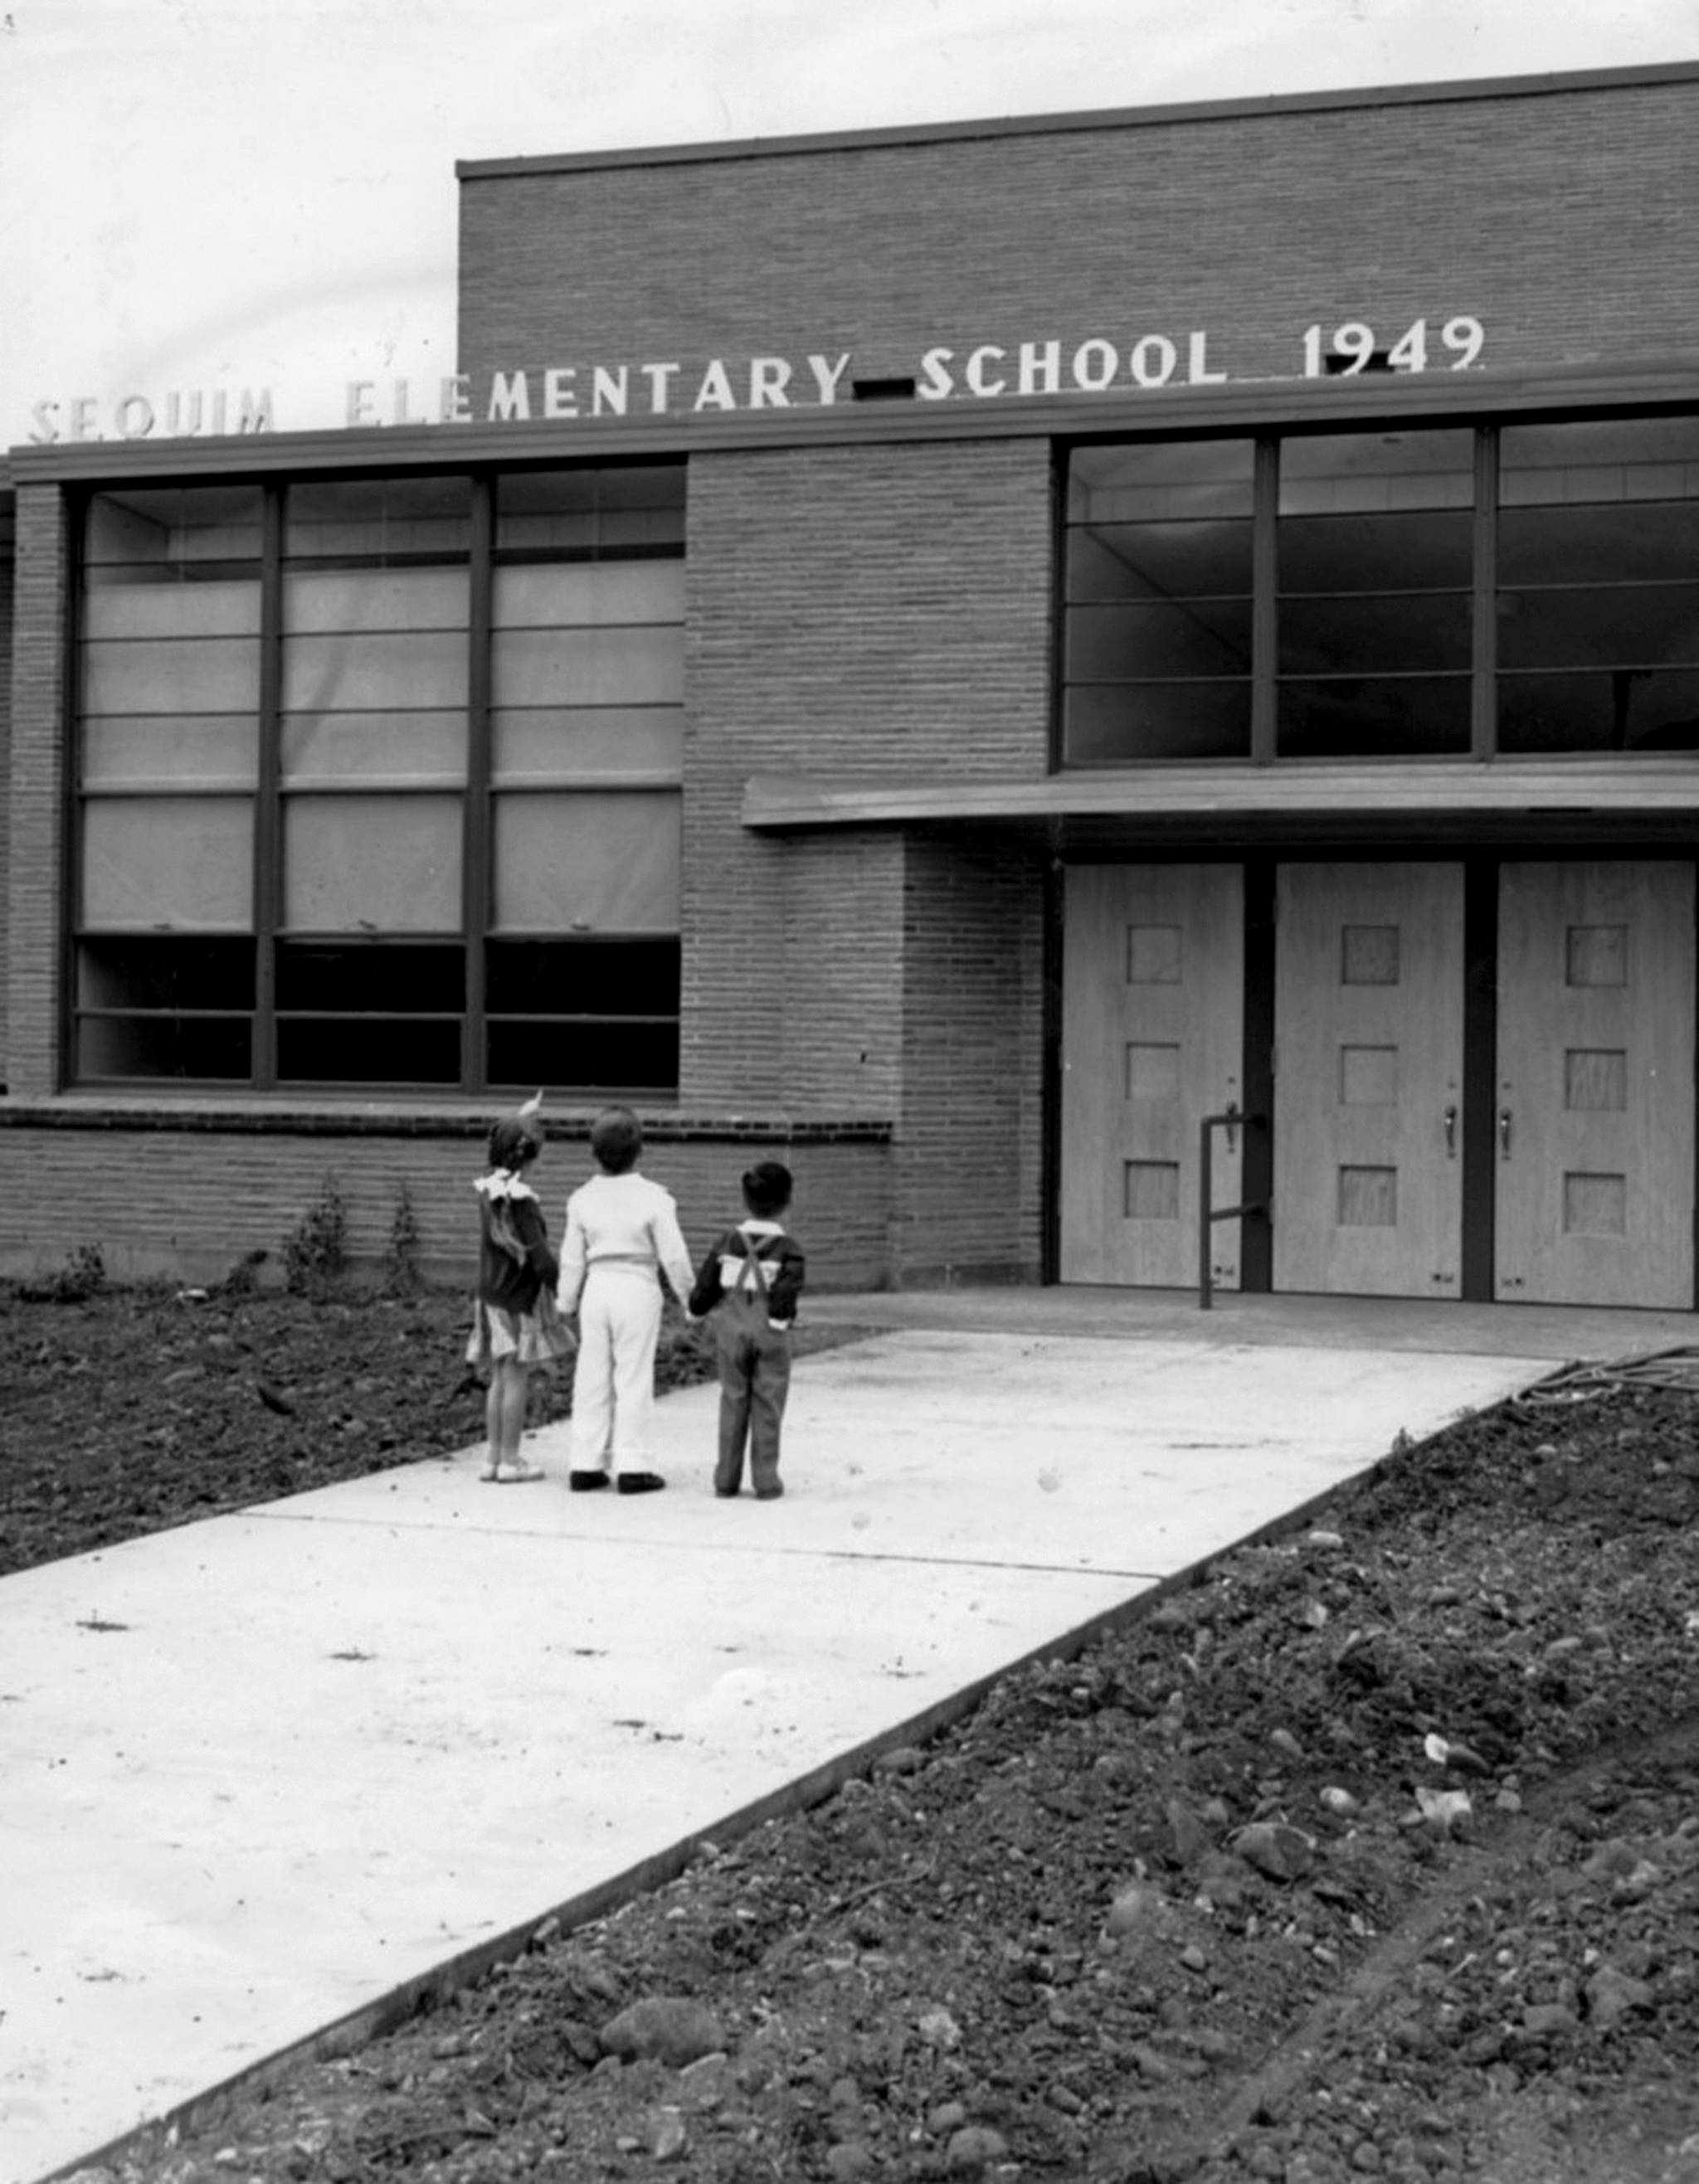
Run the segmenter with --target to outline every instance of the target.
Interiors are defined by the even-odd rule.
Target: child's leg
[[[610,1312],[614,1407],[612,1446],[613,1467],[616,1475],[649,1473],[651,1465],[655,1364],[663,1305],[659,1284],[639,1275],[614,1277],[609,1286],[616,1300]]]
[[[613,1340],[609,1323],[609,1287],[599,1276],[587,1283],[580,1302],[579,1344],[574,1368],[571,1433],[571,1468],[574,1477],[605,1474],[609,1465],[614,1413]]]
[[[521,1445],[526,1420],[528,1380],[528,1368],[515,1357],[504,1360],[500,1424],[501,1462],[513,1468],[521,1464]]]
[[[486,1429],[487,1451],[483,1477],[492,1479],[498,1474],[502,1460],[503,1441],[503,1401],[504,1390],[504,1360],[492,1357],[489,1366],[489,1378],[486,1400]]]
[[[750,1407],[749,1346],[743,1333],[722,1320],[716,1329],[716,1348],[720,1390],[718,1456],[714,1480],[715,1492],[724,1498],[736,1495],[741,1487]]]
[[[779,1468],[781,1426],[788,1397],[791,1366],[789,1334],[769,1329],[762,1330],[751,1344],[750,1407],[750,1465],[753,1485],[758,1498],[776,1498],[783,1492]]]
[[[515,1357],[492,1358],[486,1412],[488,1453],[483,1479],[495,1480],[523,1469],[520,1447],[526,1420],[528,1379],[527,1368]]]

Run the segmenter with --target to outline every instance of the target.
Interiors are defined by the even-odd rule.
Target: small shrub
[[[292,1294],[317,1297],[336,1284],[348,1268],[348,1223],[346,1208],[333,1178],[326,1176],[316,1201],[304,1212],[295,1228],[284,1241],[285,1288]]]
[[[104,1286],[106,1273],[103,1256],[97,1245],[84,1245],[74,1248],[64,1266],[40,1279],[20,1284],[18,1294],[26,1301],[37,1302],[70,1303],[87,1301]]]
[[[233,1298],[250,1297],[256,1290],[258,1269],[270,1256],[265,1248],[249,1251],[232,1266],[220,1285],[224,1296]]]
[[[383,1290],[386,1295],[398,1297],[416,1295],[425,1286],[420,1260],[422,1240],[409,1187],[404,1179],[398,1186],[384,1267]]]

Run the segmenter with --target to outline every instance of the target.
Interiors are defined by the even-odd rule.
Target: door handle
[[[1511,1157],[1512,1123],[1512,1112],[1507,1107],[1501,1107],[1498,1115],[1498,1131],[1501,1159],[1507,1160]]]
[[[1455,1102],[1446,1106],[1443,1113],[1443,1124],[1447,1156],[1455,1159],[1457,1150],[1457,1131],[1458,1118],[1458,1109]]]

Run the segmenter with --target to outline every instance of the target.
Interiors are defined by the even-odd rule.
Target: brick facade
[[[1524,375],[1585,369],[1646,371],[1691,349],[1699,243],[1691,198],[1699,70],[1401,92],[687,153],[472,164],[461,173],[460,356],[477,431],[372,434],[370,460],[421,463],[688,457],[680,1106],[653,1119],[654,1172],[676,1188],[692,1235],[724,1217],[748,1160],[776,1153],[798,1171],[797,1224],[822,1286],[1041,1277],[1046,1261],[1053,860],[1039,829],[1005,834],[978,820],[757,832],[744,822],[748,783],[766,776],[907,784],[1041,783],[1050,772],[1056,641],[1056,434],[1193,426],[1190,373],[1223,374],[1239,407],[1328,399],[1302,373],[1304,329],[1363,320],[1384,348],[1425,320],[1435,367],[1390,396],[1454,392],[1513,404]],[[248,1250],[276,1251],[331,1173],[348,1200],[358,1256],[376,1262],[404,1179],[432,1266],[460,1279],[469,1247],[463,1213],[484,1116],[326,1100],[304,1122],[282,1101],[104,1100],[59,1086],[66,480],[91,481],[116,448],[20,465],[6,899],[0,913],[8,1100],[0,1111],[0,1271],[58,1262],[75,1243],[98,1243],[115,1270],[215,1276]],[[861,404],[850,381],[920,375],[926,352],[996,347],[1012,390],[1022,343],[1070,360],[1085,343],[1112,345],[1122,363],[1111,404],[1089,393],[1022,413],[1018,395]],[[583,393],[597,365],[671,371],[667,414],[482,427],[491,374],[572,368]],[[750,408],[750,362],[785,358],[798,373],[795,410]],[[1480,377],[1450,374],[1438,330],[1460,315],[1485,327]],[[1173,343],[1176,376],[1160,396],[1139,392],[1125,360],[1145,337]],[[283,469],[352,461],[351,436],[269,454]],[[846,362],[832,409],[816,408],[808,358]],[[689,392],[718,359],[733,399],[694,408]],[[552,1199],[576,1156],[552,1151]],[[232,467],[213,443],[184,461]]]
[[[8,524],[0,515],[0,1089],[6,1084],[8,963],[9,898],[8,883],[10,861],[10,815],[11,686],[14,616],[14,564],[8,536]]]
[[[1032,1273],[1039,1261],[1038,1205],[1008,1187],[1036,1167],[1037,1146],[1021,1145],[1024,1067],[1039,1070],[1041,991],[1029,960],[1042,881],[1026,862],[945,842],[917,846],[889,832],[773,842],[738,825],[745,780],[768,772],[1038,779],[1048,768],[1053,533],[1050,454],[1044,442],[705,455],[691,463],[685,865],[684,1101],[700,1106],[779,1101],[796,1113],[875,1113],[898,1120],[893,1273],[914,1279],[957,1268]],[[997,1185],[963,1191],[964,1172]]]
[[[51,486],[24,485],[17,493],[17,543],[8,779],[10,794],[7,924],[7,1084],[11,1095],[38,1096],[57,1089],[64,760],[66,535],[63,496]]]
[[[330,1180],[347,1208],[351,1257],[357,1277],[382,1270],[404,1186],[419,1231],[421,1266],[436,1281],[471,1282],[476,1263],[476,1222],[471,1183],[483,1167],[483,1118],[415,1118],[411,1128],[367,1116],[365,1128],[329,1108],[304,1121],[286,1114],[234,1116],[209,1108],[180,1118],[151,1115],[141,1127],[120,1112],[7,1116],[0,1130],[0,1189],[5,1205],[0,1275],[31,1274],[59,1268],[78,1245],[98,1247],[112,1278],[217,1281],[248,1252],[269,1254],[262,1280],[281,1279],[283,1244]],[[782,1158],[797,1178],[794,1229],[809,1256],[811,1284],[838,1290],[882,1285],[888,1254],[887,1154],[878,1134],[802,1135],[755,1118],[736,1126],[652,1127],[643,1166],[676,1195],[687,1241],[698,1256],[726,1220],[739,1214],[738,1175],[755,1159]],[[556,1123],[536,1180],[558,1244],[565,1195],[592,1171],[583,1119]]]
[[[1209,366],[1242,379],[1295,376],[1306,326],[1365,320],[1382,336],[1467,312],[1488,325],[1487,366],[1505,372],[1691,351],[1699,246],[1691,201],[1699,88],[1691,80],[1618,84],[1549,80],[1546,91],[1495,96],[1486,87],[1226,109],[1202,116],[1134,116],[1047,131],[1014,123],[919,140],[816,146],[686,162],[621,160],[466,173],[461,190],[460,357],[478,415],[491,370],[643,359],[677,360],[687,387],[709,359],[853,351],[856,374],[912,373],[927,348],[1103,336],[1125,347],[1145,334],[1209,333]]]

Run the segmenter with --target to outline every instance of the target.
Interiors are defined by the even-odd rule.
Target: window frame
[[[645,470],[670,475],[661,498],[663,537],[607,545],[597,528],[586,543],[518,549],[511,558],[531,563],[685,560],[688,464],[675,451],[597,460],[548,460],[292,471],[268,470],[211,479],[193,476],[93,480],[69,496],[65,807],[59,1081],[79,1090],[191,1091],[233,1096],[460,1099],[535,1087],[490,1072],[489,948],[517,937],[563,949],[594,948],[600,961],[586,960],[591,994],[606,999],[610,966],[627,955],[650,988],[639,1011],[585,1010],[568,990],[559,1005],[513,1018],[558,1038],[577,1026],[607,1027],[630,1049],[629,1025],[649,1026],[648,1048],[671,1069],[551,1084],[557,1096],[676,1100],[680,1088],[682,931],[496,933],[491,712],[496,496],[501,477],[571,474],[598,477]],[[237,792],[253,801],[252,905],[247,932],[213,937],[245,941],[254,952],[251,1006],[164,1009],[123,1000],[101,1004],[84,998],[85,953],[105,941],[152,939],[89,923],[83,915],[84,814],[90,803],[196,792],[120,782],[110,788],[85,779],[83,663],[86,655],[91,511],[102,497],[136,491],[195,490],[214,484],[260,493],[258,755],[253,784]],[[465,781],[432,792],[460,800],[459,923],[454,929],[354,935],[290,932],[284,922],[284,806],[291,792],[282,771],[287,495],[292,487],[320,482],[409,483],[435,478],[470,487],[469,523],[463,566],[467,576]],[[334,1039],[336,1011],[307,1012],[281,1006],[281,956],[290,944],[455,950],[460,961],[460,1006],[399,1012],[408,1027],[459,1019],[454,1078],[282,1073],[280,1034],[288,1022],[315,1022]],[[246,1023],[249,1067],[245,1077],[88,1068],[86,1030],[100,1021],[169,1026],[210,1015]],[[622,788],[682,810],[682,691],[677,768],[636,767],[628,782],[614,768],[551,783],[554,795]],[[412,794],[362,782],[357,772],[331,794]],[[347,1011],[350,1025],[375,1023],[382,1016],[359,1006]],[[187,943],[203,935],[159,933],[157,938]],[[681,587],[677,622],[682,650],[684,607]]]
[[[1644,404],[1602,399],[1581,404],[1476,412],[1359,410],[1311,419],[1284,413],[1258,423],[1235,415],[1198,431],[1165,423],[1159,430],[1070,435],[1058,444],[1056,670],[1051,760],[1052,772],[1098,773],[1128,769],[1348,766],[1369,770],[1391,763],[1556,765],[1613,758],[1638,763],[1638,752],[1586,748],[1507,749],[1500,745],[1499,544],[1501,434],[1517,426],[1699,421],[1699,399]],[[1468,699],[1467,747],[1447,751],[1323,755],[1283,755],[1278,747],[1278,710],[1283,678],[1279,659],[1279,527],[1280,451],[1285,443],[1384,431],[1401,435],[1456,432],[1461,428],[1472,433],[1473,487],[1468,595]],[[1241,755],[1200,758],[1130,755],[1104,759],[1074,759],[1067,752],[1071,533],[1087,526],[1070,514],[1072,467],[1082,450],[1143,444],[1185,445],[1249,438],[1256,444],[1251,518],[1251,656],[1250,748]]]

